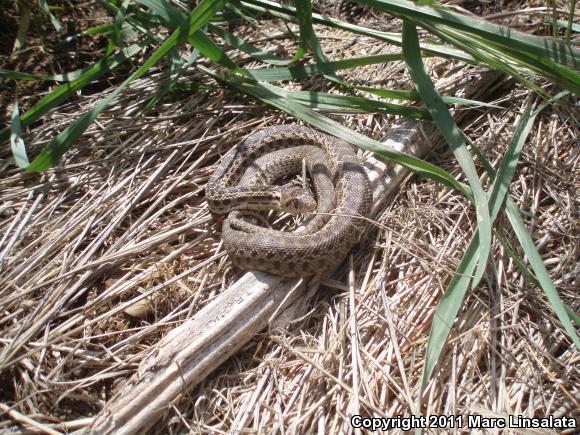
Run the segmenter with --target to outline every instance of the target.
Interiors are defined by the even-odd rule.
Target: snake
[[[370,181],[352,146],[344,140],[306,126],[294,125],[276,125],[252,133],[232,147],[222,158],[206,185],[206,198],[210,211],[216,215],[228,215],[222,226],[223,245],[233,265],[245,270],[257,270],[285,277],[303,277],[323,274],[338,265],[354,245],[358,243],[365,228],[365,218],[370,211],[372,200]],[[303,231],[288,232],[263,227],[245,219],[261,210],[275,210],[308,215]],[[316,200],[308,190],[291,182],[280,185],[275,183],[301,168],[303,159],[314,187]]]

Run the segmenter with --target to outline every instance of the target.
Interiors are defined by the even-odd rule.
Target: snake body
[[[328,270],[341,261],[353,245],[357,243],[364,228],[364,217],[369,213],[372,199],[369,180],[352,147],[344,141],[303,126],[287,125],[270,127],[252,134],[238,144],[223,157],[207,184],[206,196],[210,210],[217,214],[230,213],[223,225],[222,236],[225,248],[234,264],[243,269],[254,269],[288,277],[318,274]],[[316,191],[318,213],[307,222],[305,230],[301,232],[283,232],[257,226],[242,219],[245,210],[285,209],[280,205],[283,201],[285,187],[272,185],[272,181],[285,175],[280,168],[284,167],[285,172],[296,169],[296,162],[301,160],[302,153],[307,160],[307,165]],[[273,163],[263,165],[250,176],[244,175],[257,161],[274,152]],[[315,147],[320,151],[310,152],[309,147]],[[288,164],[280,163],[286,157]],[[270,174],[272,167],[276,173]]]

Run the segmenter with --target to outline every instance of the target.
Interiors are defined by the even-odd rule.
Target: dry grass
[[[24,417],[60,431],[83,427],[97,411],[170,329],[192,315],[237,278],[220,246],[219,230],[206,209],[203,188],[219,157],[244,136],[265,126],[293,121],[225,90],[216,89],[175,94],[149,114],[141,116],[137,110],[154,95],[165,77],[162,72],[137,82],[94,124],[59,167],[44,175],[26,174],[3,162],[0,183],[1,206],[0,349],[0,401],[14,410],[10,417],[2,416],[0,431],[21,430]],[[350,432],[350,415],[412,415],[431,319],[444,289],[460,259],[474,227],[474,213],[461,196],[433,182],[413,176],[381,214],[350,265],[325,280],[306,313],[286,331],[258,336],[239,354],[169,408],[153,432],[303,432],[307,431]],[[526,280],[502,246],[496,243],[484,282],[466,299],[438,373],[426,391],[427,414],[569,416],[580,407],[578,353],[561,329],[540,290]],[[527,223],[563,300],[578,309],[579,268],[578,199],[578,114],[571,101],[541,115],[528,141],[510,193],[520,208],[536,216]],[[514,113],[475,110],[462,127],[496,166],[514,130]],[[78,113],[90,107],[103,96],[98,94],[71,102],[30,132],[28,142],[38,150]],[[354,42],[338,31],[320,30],[320,40],[330,58],[389,51],[361,37]],[[367,84],[411,89],[401,63],[386,68],[372,67],[359,70],[359,79]],[[337,117],[348,126],[379,140],[394,119],[383,115]],[[508,82],[496,92],[496,100],[515,110],[521,108],[527,91]],[[459,168],[444,148],[438,148],[429,159],[459,176]],[[449,62],[430,61],[431,73],[438,79],[456,76]],[[477,71],[466,68],[463,81],[451,80],[444,92],[456,96]],[[517,245],[507,225],[499,223],[503,235]],[[320,82],[311,81],[310,88],[320,89]],[[264,27],[264,36],[278,30]]]

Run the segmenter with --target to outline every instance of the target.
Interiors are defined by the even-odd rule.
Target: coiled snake
[[[288,277],[318,274],[326,271],[340,262],[353,245],[357,243],[364,228],[364,218],[370,210],[372,197],[369,180],[352,147],[344,141],[304,126],[287,125],[270,127],[252,134],[239,143],[226,154],[209,180],[206,189],[206,197],[210,210],[217,214],[230,213],[223,225],[222,236],[224,246],[234,264],[243,269],[254,269]],[[302,232],[284,232],[257,226],[243,219],[244,212],[239,210],[281,210],[297,213],[314,211],[315,206],[317,214],[311,216]],[[318,198],[315,204],[310,194],[290,183],[282,186],[273,185],[275,181],[298,171],[304,157]]]

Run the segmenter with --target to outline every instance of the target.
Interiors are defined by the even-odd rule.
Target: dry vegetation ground
[[[145,116],[138,111],[155,94],[167,76],[162,67],[155,73],[136,82],[107,110],[54,170],[42,175],[23,173],[8,158],[1,163],[0,204],[0,402],[19,412],[0,416],[0,433],[22,430],[18,414],[60,431],[83,427],[168,331],[199,310],[238,277],[220,247],[219,227],[212,222],[204,200],[204,186],[220,156],[246,135],[265,126],[295,121],[224,89],[176,92]],[[410,177],[380,215],[353,256],[356,291],[347,290],[348,264],[328,279],[309,303],[307,313],[282,333],[259,335],[237,355],[169,408],[153,433],[202,432],[350,432],[350,415],[411,415],[420,378],[431,320],[437,304],[468,243],[474,227],[474,213],[462,196],[427,179]],[[496,242],[484,281],[465,301],[436,377],[431,382],[425,397],[425,413],[544,416],[572,416],[580,408],[579,353],[563,332],[541,291],[522,274],[504,248]],[[562,299],[577,311],[580,282],[578,110],[576,98],[569,97],[540,115],[527,141],[510,193],[520,208],[530,216],[526,221]],[[516,115],[509,111],[472,109],[461,126],[496,167],[514,131]],[[107,90],[71,100],[27,133],[27,142],[37,150],[75,117],[99,101]],[[338,31],[317,27],[322,46],[330,59],[386,52],[392,48]],[[362,83],[389,88],[413,88],[402,63],[358,69],[351,77]],[[434,80],[450,79],[442,90],[447,94],[461,96],[465,86],[482,71],[440,60],[428,62]],[[379,141],[395,119],[389,115],[334,116],[344,124]],[[500,82],[489,101],[519,111],[529,92],[508,80]],[[268,38],[284,28],[279,22],[252,29],[238,28],[268,49],[276,47],[292,52],[287,40]],[[436,147],[428,159],[461,178],[459,167],[446,147]],[[517,246],[509,225],[499,221],[500,233]],[[398,30],[396,21],[371,24],[386,30]],[[213,85],[211,81],[192,71],[189,80]],[[322,82],[311,80],[304,89],[324,89]],[[131,303],[145,292],[150,294],[145,303]]]

